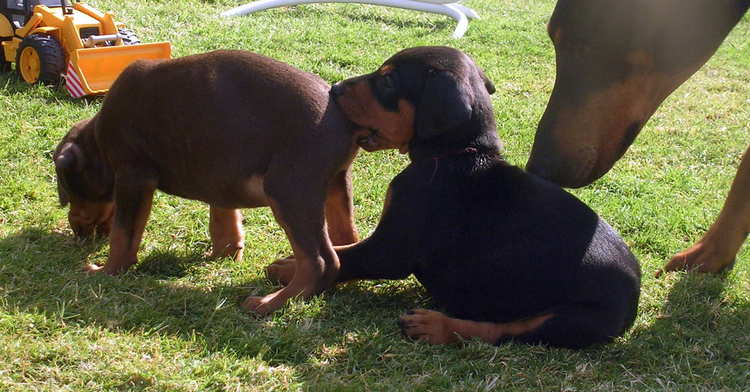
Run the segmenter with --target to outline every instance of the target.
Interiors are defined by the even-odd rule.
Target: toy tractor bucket
[[[169,59],[171,55],[171,45],[167,42],[153,43],[77,49],[71,55],[68,71],[67,81],[69,90],[77,84],[80,89],[80,96],[106,93],[115,80],[128,65],[140,59]],[[70,67],[78,75],[70,75]]]

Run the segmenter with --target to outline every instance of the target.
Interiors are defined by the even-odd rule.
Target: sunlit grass
[[[618,229],[643,264],[644,278],[639,316],[632,331],[611,345],[579,352],[517,345],[494,347],[474,342],[451,347],[433,347],[403,340],[395,324],[396,317],[411,306],[430,306],[429,298],[415,281],[353,283],[308,301],[296,301],[271,317],[259,318],[242,313],[237,305],[246,295],[266,293],[276,288],[262,276],[265,264],[291,250],[268,209],[246,211],[247,248],[242,262],[204,260],[203,253],[209,248],[206,205],[158,193],[140,253],[141,264],[122,277],[85,277],[80,271],[85,262],[103,262],[108,252],[107,243],[79,244],[74,241],[56,197],[51,151],[73,122],[96,113],[102,101],[71,101],[62,89],[23,85],[13,75],[0,75],[0,391],[59,391],[140,390],[144,391],[395,390],[422,391],[449,390],[607,390],[748,390],[750,373],[750,282],[747,246],[740,252],[735,270],[721,277],[672,274],[657,280],[651,274],[677,251],[693,243],[712,222],[720,208],[741,155],[750,140],[750,24],[746,17],[710,62],[666,101],[616,168],[594,185],[574,191]],[[419,45],[454,45],[473,56],[499,89],[492,100],[509,162],[523,166],[529,153],[537,121],[545,107],[554,78],[554,54],[544,27],[554,5],[552,0],[467,0],[481,15],[461,41],[450,38],[455,22],[445,17],[373,6],[321,4],[271,10],[240,18],[221,19],[217,14],[237,4],[229,1],[150,1],[94,0],[95,7],[116,12],[146,42],[170,40],[178,56],[225,48],[253,50],[318,74],[330,82],[370,71],[399,49]],[[361,232],[367,234],[377,222],[388,181],[407,163],[396,152],[361,153],[355,164],[356,219]]]

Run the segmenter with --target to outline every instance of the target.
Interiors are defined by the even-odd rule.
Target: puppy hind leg
[[[105,266],[89,265],[85,268],[88,273],[99,272],[114,275],[127,271],[129,267],[137,262],[137,253],[152,206],[153,196],[157,186],[157,181],[154,176],[149,177],[137,172],[125,172],[115,174],[115,207],[114,220],[110,235],[110,252]]]
[[[326,229],[329,237],[335,248],[356,243],[359,239],[357,231],[354,225],[352,189],[350,168],[336,174],[329,184],[325,202]],[[268,278],[285,286],[289,284],[294,277],[296,261],[294,255],[274,261],[266,269],[266,274]]]
[[[345,245],[357,242],[359,238],[354,222],[353,211],[354,210],[352,192],[351,169],[340,172],[333,177],[329,185],[325,205],[325,213],[328,233],[333,245]]]
[[[227,209],[214,206],[210,206],[209,231],[212,243],[212,249],[209,258],[218,258],[229,257],[237,261],[242,259],[244,244],[244,234],[242,224],[242,212],[238,209]]]
[[[318,294],[332,285],[339,270],[339,262],[324,226],[324,203],[325,187],[321,185],[318,189],[309,186],[306,193],[295,191],[295,179],[290,176],[285,176],[282,184],[274,184],[266,175],[266,190],[272,210],[279,224],[284,228],[293,250],[295,262],[295,269],[293,277],[286,287],[263,297],[248,297],[241,306],[247,310],[262,314],[267,314],[281,307],[291,298],[298,296],[305,298]]]
[[[484,322],[464,319],[452,318],[440,312],[421,309],[415,309],[400,318],[398,324],[404,334],[411,338],[425,341],[431,344],[447,344],[456,342],[462,339],[478,338],[487,343],[495,344],[502,340],[527,333],[536,329],[555,316],[551,313],[506,323]]]
[[[615,311],[602,309],[599,305],[583,304],[572,304],[555,309],[555,315],[537,328],[512,336],[506,336],[497,343],[511,339],[520,342],[531,344],[543,344],[556,347],[579,349],[593,345],[611,342],[616,337],[622,334],[626,329],[627,322],[624,315],[618,317]]]
[[[289,234],[294,254],[294,262],[287,271],[290,275],[278,279],[287,284],[284,288],[263,297],[250,296],[243,302],[242,307],[246,310],[264,315],[272,312],[283,306],[289,299],[299,296],[307,298],[320,293],[331,285],[326,277],[326,271],[338,271],[338,261],[334,253],[329,254],[325,253],[328,257],[335,257],[335,264],[325,260],[320,249],[316,251],[293,240]],[[329,248],[331,242],[326,238]]]

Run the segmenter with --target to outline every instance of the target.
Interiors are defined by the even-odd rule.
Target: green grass
[[[717,216],[741,155],[750,140],[750,20],[744,19],[709,63],[665,102],[627,154],[605,178],[576,193],[618,229],[642,263],[644,275],[639,315],[632,330],[612,344],[578,352],[510,344],[497,347],[471,342],[443,348],[403,340],[395,324],[396,317],[411,306],[430,306],[429,298],[415,280],[354,283],[305,302],[298,301],[267,318],[243,314],[237,305],[246,295],[266,293],[276,288],[261,273],[267,263],[290,252],[288,243],[267,208],[246,211],[247,248],[243,261],[206,261],[202,255],[208,248],[207,207],[199,203],[158,194],[136,268],[122,277],[85,277],[80,271],[85,262],[104,262],[108,251],[107,243],[77,244],[66,224],[66,210],[58,206],[51,152],[72,123],[96,113],[102,101],[69,100],[62,89],[24,85],[11,75],[0,75],[0,391],[265,391],[272,390],[355,391],[520,390],[570,391],[657,390],[744,391],[750,389],[750,260],[747,246],[740,252],[735,269],[722,277],[674,273],[658,280],[651,276],[671,255],[695,241]],[[217,14],[235,4],[229,1],[155,1],[91,0],[97,8],[113,11],[147,42],[170,40],[176,57],[221,48],[240,48],[259,52],[320,75],[330,82],[374,70],[383,60],[402,48],[424,44],[453,45],[471,54],[499,88],[492,100],[509,161],[524,165],[554,80],[554,54],[544,28],[555,3],[551,0],[467,0],[484,18],[472,22],[465,39],[449,39],[455,23],[446,17],[380,7],[353,5],[312,5],[266,11],[248,17],[221,19]],[[361,153],[355,164],[356,222],[362,234],[370,233],[378,219],[387,183],[407,162],[395,152]]]

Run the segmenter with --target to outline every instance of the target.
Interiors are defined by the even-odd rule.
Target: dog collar
[[[437,156],[432,157],[433,160],[437,160],[448,157],[458,155],[471,154],[478,153],[478,149],[474,147],[468,147],[458,150],[450,151]]]
[[[478,148],[472,147],[468,147],[458,150],[450,151],[446,153],[436,156],[432,157],[434,164],[434,168],[432,174],[428,183],[430,183],[433,181],[438,169],[439,165],[439,160],[447,157],[468,154],[474,154],[479,152]]]

